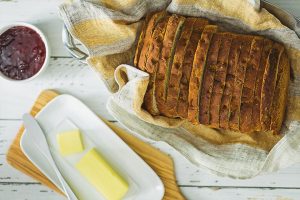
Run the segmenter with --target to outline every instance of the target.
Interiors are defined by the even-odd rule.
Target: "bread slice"
[[[220,107],[223,94],[225,86],[226,76],[227,72],[228,60],[229,55],[232,42],[232,33],[219,33],[221,36],[221,41],[220,48],[218,56],[217,66],[215,75],[214,80],[212,94],[210,104],[209,115],[210,113],[210,122],[209,126],[214,128],[218,128],[220,127],[219,123],[220,115]]]
[[[137,67],[142,70],[145,71],[145,66],[147,61],[149,48],[150,46],[152,35],[155,28],[155,27],[159,21],[163,20],[164,18],[167,14],[165,11],[160,11],[162,12],[155,13],[150,19],[146,29],[144,39],[144,43],[140,53],[140,55]]]
[[[280,58],[279,66],[278,70],[276,86],[273,101],[271,113],[271,121],[270,130],[274,131],[275,134],[279,134],[282,124],[284,117],[285,112],[288,93],[288,86],[290,78],[290,65],[288,57],[285,51],[283,53]]]
[[[209,113],[210,101],[214,80],[215,71],[221,42],[221,34],[215,34],[217,30],[217,26],[210,25],[205,27],[200,40],[198,44],[197,50],[195,54],[193,66],[193,70],[195,73],[192,72],[190,83],[189,96],[189,102],[188,119],[192,122],[197,122],[205,125],[209,125]]]
[[[271,109],[276,86],[276,80],[278,71],[278,67],[280,62],[280,57],[284,50],[283,46],[277,43],[276,42],[270,52],[263,78],[261,95],[261,111],[260,109],[261,124],[262,130],[265,131],[270,130],[271,118]]]
[[[196,19],[193,30],[190,40],[189,44],[188,44],[182,65],[182,75],[180,80],[179,95],[177,105],[177,115],[181,118],[185,119],[188,115],[188,99],[189,85],[192,68],[194,56],[197,47],[198,41],[201,37],[202,32],[205,26],[209,24],[207,20],[203,21],[203,19],[197,18]]]
[[[255,36],[252,41],[250,53],[250,58],[247,65],[246,70],[245,78],[243,86],[241,103],[240,112],[240,124],[239,124],[241,133],[242,132],[252,132],[254,131],[253,127],[252,114],[254,96],[255,84],[256,80],[257,72],[259,68],[261,55],[262,55],[263,43],[263,38],[258,36]]]
[[[278,44],[279,43],[274,43],[274,44],[269,54],[263,78],[262,85],[261,95],[260,114],[261,128],[264,132],[265,131],[269,130],[271,121],[271,111],[273,102],[273,98],[275,93],[276,84],[276,80],[278,72],[278,67],[280,60],[281,55],[284,51],[284,47],[283,46]]]
[[[153,13],[151,13],[147,15],[144,22],[143,23],[141,30],[141,33],[140,33],[137,45],[135,54],[134,59],[134,66],[136,66],[137,68],[140,56],[144,43],[145,40],[144,39],[146,31],[147,26],[149,21],[153,15]]]
[[[167,25],[166,29],[166,33],[164,37],[163,43],[163,47],[161,53],[161,57],[156,75],[155,86],[155,96],[158,108],[158,109],[162,115],[169,117],[171,117],[168,112],[168,110],[165,105],[166,103],[166,97],[170,74],[170,68],[173,62],[173,59],[177,42],[179,38],[181,31],[182,26],[184,22],[185,18],[174,14],[170,18]]]
[[[219,118],[220,124],[220,128],[227,129],[229,129],[229,125],[230,107],[230,103],[231,101],[236,72],[237,68],[242,45],[242,42],[238,39],[238,35],[232,35],[233,38],[228,59],[228,63],[227,72],[226,76],[225,87],[221,101],[220,109],[219,114],[220,120]]]
[[[264,39],[263,49],[262,52],[259,68],[257,74],[256,83],[255,81],[254,100],[252,114],[253,127],[256,131],[260,131],[261,129],[261,123],[260,119],[261,119],[260,115],[261,115],[260,111],[261,101],[261,94],[263,78],[265,70],[267,63],[268,57],[273,45],[273,43],[272,41],[268,39]]]
[[[182,74],[182,65],[185,55],[188,44],[192,33],[194,24],[196,20],[196,18],[187,18],[184,23],[180,37],[177,43],[174,55],[173,63],[171,67],[170,77],[169,82],[167,95],[166,102],[166,106],[168,110],[168,113],[173,117],[177,117],[177,104],[179,93],[180,81]]]
[[[244,82],[246,69],[248,61],[250,57],[249,56],[251,47],[252,39],[253,41],[253,36],[243,35],[239,35],[240,38],[242,42],[242,46],[236,72],[234,85],[233,88],[231,101],[230,106],[229,129],[236,131],[239,131],[240,108],[241,103],[242,91],[242,87]]]
[[[159,63],[161,52],[161,51],[163,44],[163,40],[165,33],[167,24],[170,17],[171,16],[167,16],[166,18],[158,23],[153,33],[152,41],[153,49],[147,60],[146,67],[144,67],[153,73],[150,73],[150,74],[148,87],[144,98],[144,102],[143,106],[150,114],[155,115],[159,115],[159,112],[155,98],[155,84],[157,68]]]
[[[183,64],[184,60],[187,50],[188,45],[190,41],[193,30],[195,24],[197,27],[197,29],[199,29],[199,25],[203,30],[204,26],[209,22],[207,20],[203,19],[191,18],[187,18],[183,26],[183,30],[178,42],[174,56],[173,64],[171,70],[170,79],[168,89],[167,100],[166,105],[169,110],[170,115],[174,117],[178,117],[177,111],[177,107],[180,89],[180,82],[182,77],[183,69]],[[194,56],[188,55],[192,57]]]

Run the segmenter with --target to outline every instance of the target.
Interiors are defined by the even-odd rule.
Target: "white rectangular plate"
[[[162,199],[164,192],[164,187],[160,179],[152,169],[120,138],[97,116],[79,100],[69,95],[60,95],[51,101],[37,114],[36,119],[39,123],[45,134],[53,157],[59,169],[66,180],[70,185],[80,200],[87,200],[104,199],[99,192],[82,177],[79,172],[75,169],[74,165],[84,154],[88,150],[93,147],[97,149],[120,175],[129,183],[129,190],[124,199],[133,200],[155,200]],[[26,156],[61,190],[62,187],[52,168],[49,165],[47,160],[28,136],[25,131],[20,142],[21,147]],[[79,128],[82,134],[85,151],[79,154],[67,157],[61,156],[58,150],[58,146],[56,136],[62,130],[72,129]]]

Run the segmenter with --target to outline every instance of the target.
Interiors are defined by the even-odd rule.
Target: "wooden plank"
[[[0,0],[0,24],[15,21],[26,21],[38,24],[41,29],[45,31],[51,43],[52,55],[57,56],[68,56],[68,54],[62,45],[61,40],[61,22],[58,17],[57,10],[57,5],[61,3],[61,0],[44,1],[30,0]],[[180,175],[178,179],[179,184],[185,185],[238,186],[248,186],[291,187],[299,187],[299,179],[300,165],[296,165],[275,174],[263,176],[248,180],[234,180],[227,178],[222,178],[209,174],[200,171],[181,156],[172,148],[165,144],[159,142],[154,145],[175,156],[176,173]],[[182,187],[184,194],[190,199],[221,199],[252,199],[298,199],[300,195],[296,189],[276,189],[272,190],[268,189],[241,188],[227,188],[221,189],[213,187],[207,188],[198,188]],[[36,89],[42,87],[61,88],[59,83],[64,83],[63,78],[59,78],[59,82],[51,81],[51,77],[47,76],[49,80],[38,81],[35,84],[31,83],[21,87],[5,83],[1,82],[0,87],[1,96],[0,101],[0,118],[11,119],[20,118],[20,116],[32,103],[38,93],[25,96],[21,94],[23,89],[30,91],[31,86]],[[28,199],[33,200],[37,199],[42,200],[63,199],[48,190],[43,186],[39,185],[32,185],[28,186],[12,184],[2,185],[0,187],[1,199]],[[9,139],[14,134],[20,123],[19,121],[1,120],[0,127],[9,127],[7,132],[0,131],[1,148],[0,152],[0,182],[12,181],[25,182],[30,181],[11,168],[4,168],[8,165],[4,165],[5,144],[11,143]],[[300,7],[299,0],[269,0],[269,2],[277,4],[290,11],[300,18]],[[19,98],[25,99],[25,105],[19,105]],[[97,86],[99,94],[106,94],[106,92]],[[65,84],[62,88],[67,91],[71,91]],[[92,81],[87,85],[92,85],[97,83]],[[1,178],[5,178],[5,175],[9,176],[10,180]],[[99,108],[98,113],[103,112]],[[7,133],[4,137],[1,133]],[[95,102],[100,100],[97,97]],[[49,13],[50,9],[54,13]],[[107,98],[105,95],[101,98]],[[52,87],[49,83],[52,82]]]
[[[205,187],[201,188],[193,187],[181,187],[182,191],[186,195],[187,199],[192,199],[196,200],[200,199],[209,200],[295,200],[299,199],[300,193],[300,189],[278,189],[266,188],[262,189],[252,188],[228,188],[208,187],[210,188]]]
[[[184,186],[180,188],[189,200],[197,200],[201,199],[208,200],[265,200],[295,200],[299,199],[300,193],[300,189],[283,189],[261,188],[237,188],[201,187],[186,187]],[[65,200],[65,198],[61,196],[50,190],[44,186],[39,184],[25,184],[0,184],[1,199],[26,200]]]
[[[12,184],[0,183],[0,191],[1,195],[0,199],[23,200],[65,200],[66,198],[61,195],[60,195],[44,186],[38,183],[20,183],[22,184],[16,183]]]
[[[0,103],[0,119],[20,119],[23,113],[28,112],[33,103],[41,91],[45,89],[55,89],[61,92],[73,95],[80,99],[96,113],[108,120],[115,120],[106,110],[106,102],[110,95],[110,93],[93,69],[84,64],[80,63],[80,62],[70,58],[63,58],[55,59],[51,59],[48,67],[41,76],[34,80],[26,83],[17,84],[0,79],[0,90],[1,94]]]

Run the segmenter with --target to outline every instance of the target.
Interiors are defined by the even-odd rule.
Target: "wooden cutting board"
[[[176,178],[175,178],[173,161],[170,157],[153,147],[130,134],[118,127],[112,123],[106,122],[108,126],[118,134],[140,157],[146,161],[151,168],[156,172],[161,179],[165,187],[165,191],[164,200],[183,200],[185,199],[181,193],[176,183]],[[47,186],[57,192],[63,194],[59,189],[36,168],[27,158],[23,153],[20,147],[20,139],[24,131],[24,127],[22,126],[17,134],[17,135],[9,149],[7,156],[7,162],[15,168],[39,181],[43,184]],[[40,94],[33,106],[30,113],[34,116],[52,99],[59,95],[56,91],[46,90]]]

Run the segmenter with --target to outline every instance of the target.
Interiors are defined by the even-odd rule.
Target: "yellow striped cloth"
[[[113,78],[114,70],[119,64],[128,63],[132,60],[136,36],[143,18],[146,12],[164,9],[167,5],[168,1],[155,0],[151,1],[137,0],[101,0],[87,1],[73,1],[64,3],[60,7],[60,14],[67,28],[71,35],[82,43],[86,48],[88,50],[89,56],[87,60],[88,64],[93,67],[112,92],[116,92],[117,86]]]

